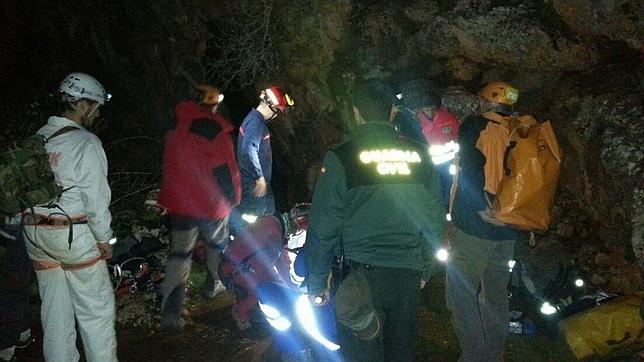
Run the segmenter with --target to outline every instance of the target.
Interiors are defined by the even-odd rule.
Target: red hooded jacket
[[[241,183],[231,134],[233,127],[226,118],[203,109],[197,102],[185,101],[178,104],[175,110],[177,127],[166,135],[163,163],[163,181],[158,203],[168,210],[169,214],[208,220],[219,220],[229,215],[232,207],[241,201]]]

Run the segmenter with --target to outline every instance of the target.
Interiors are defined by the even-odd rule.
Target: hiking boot
[[[178,333],[182,332],[185,327],[186,321],[181,317],[162,317],[161,322],[161,331],[164,333],[171,334]]]
[[[203,293],[202,293],[205,298],[211,299],[215,298],[218,294],[226,290],[226,288],[223,283],[219,280],[212,280],[211,278],[207,278],[204,288]]]

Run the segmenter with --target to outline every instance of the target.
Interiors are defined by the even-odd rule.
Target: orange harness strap
[[[69,264],[48,262],[38,261],[32,260],[33,269],[37,271],[49,270],[54,269],[59,267],[66,271],[76,271],[84,269],[94,265],[104,258],[99,256],[83,263],[73,264]]]

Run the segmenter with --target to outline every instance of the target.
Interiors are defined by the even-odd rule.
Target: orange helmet
[[[223,93],[221,93],[219,89],[215,87],[209,85],[203,84],[197,84],[195,87],[199,94],[198,99],[201,104],[212,106],[216,105],[223,101],[224,97]]]
[[[479,93],[478,95],[488,101],[491,102],[508,105],[513,105],[517,102],[519,95],[519,91],[515,88],[508,84],[503,82],[491,82],[486,85]]]

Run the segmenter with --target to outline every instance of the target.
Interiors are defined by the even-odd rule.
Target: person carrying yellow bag
[[[516,152],[532,145],[539,145],[539,138],[529,137],[534,133],[541,133],[536,121],[530,117],[511,117],[512,108],[518,99],[519,92],[509,84],[501,82],[487,84],[479,93],[479,109],[476,115],[466,118],[459,130],[458,171],[455,176],[452,188],[449,214],[453,227],[448,238],[450,259],[446,266],[446,304],[451,313],[453,326],[459,341],[461,352],[460,361],[503,361],[509,321],[509,301],[507,287],[510,275],[508,264],[514,257],[514,244],[526,236],[525,229],[501,220],[501,213],[496,213],[497,205],[506,205],[505,192],[516,188],[507,182],[514,176],[516,185],[521,186],[520,182],[534,182],[533,186],[543,182],[532,176],[516,175],[516,164],[523,164],[525,160],[515,158],[524,156],[524,152]],[[529,160],[528,164],[535,166],[540,165],[539,160]],[[540,202],[551,203],[551,197],[546,195]]]
[[[476,148],[486,157],[485,172],[485,191],[494,196],[490,206],[495,219],[518,229],[529,231],[542,232],[546,230],[550,222],[550,208],[553,202],[560,172],[561,154],[555,135],[550,122],[538,123],[532,116],[506,116],[493,112],[485,112],[482,116],[489,121],[477,141]]]

